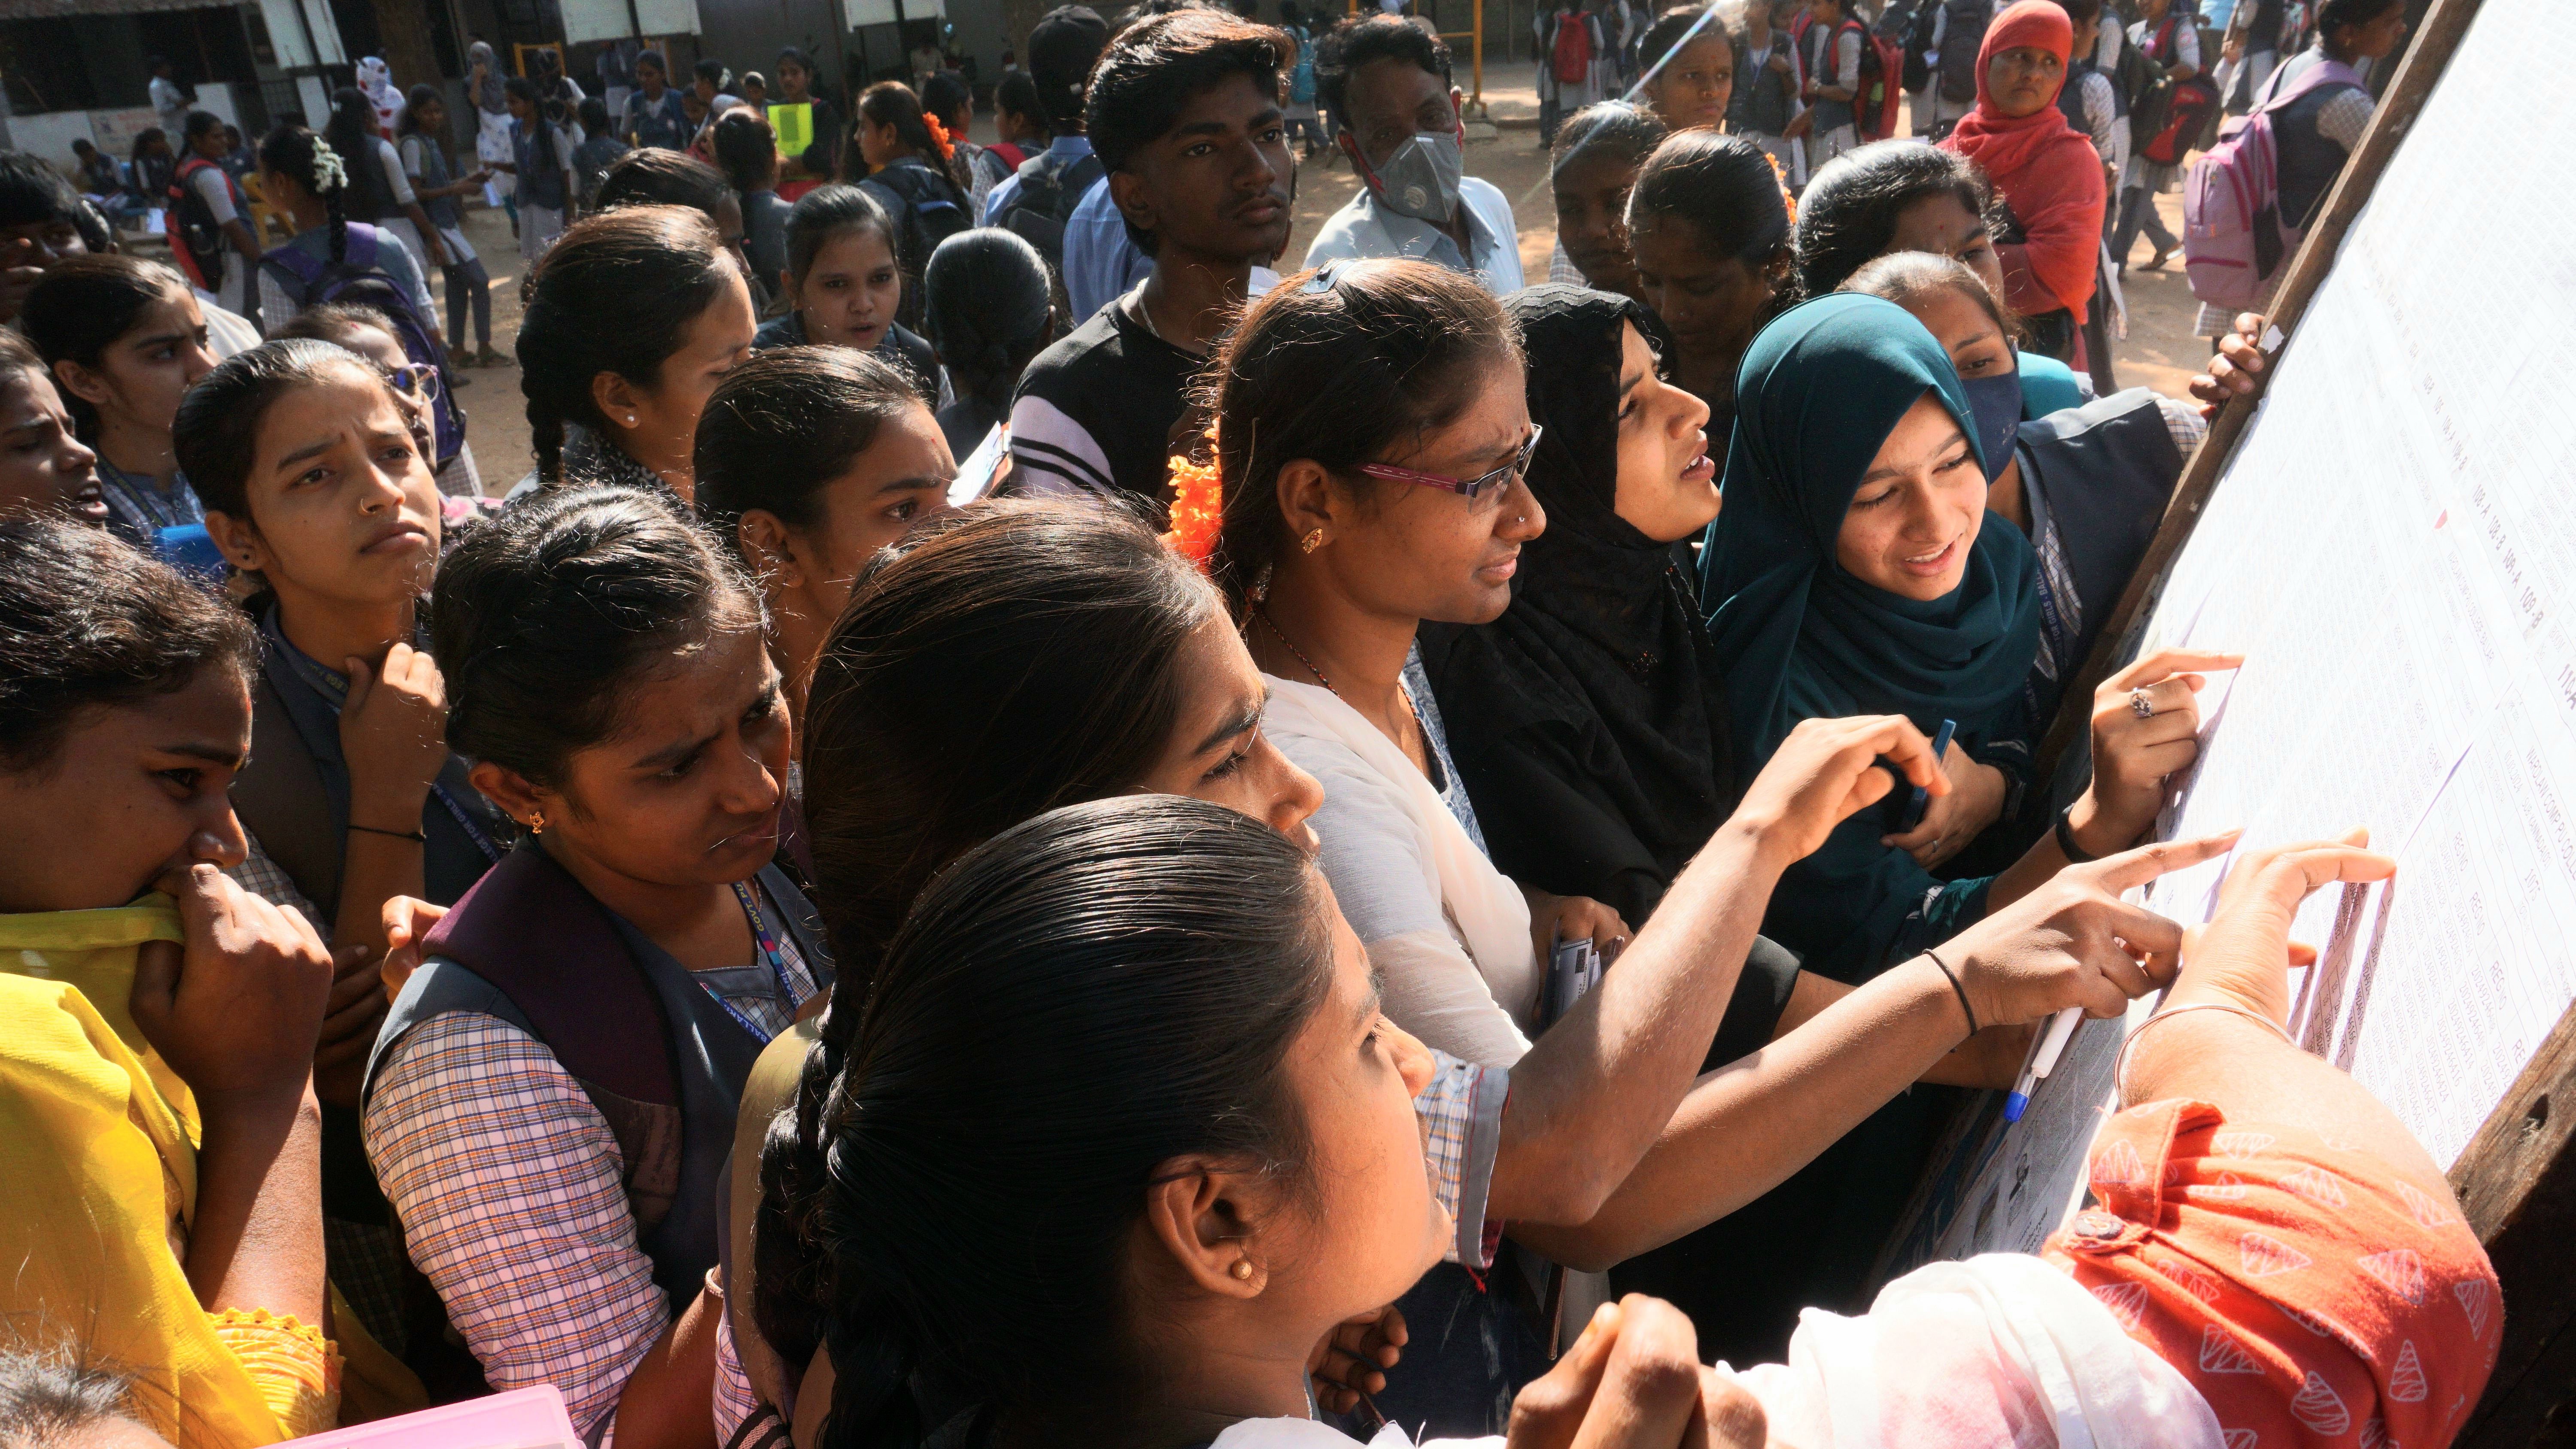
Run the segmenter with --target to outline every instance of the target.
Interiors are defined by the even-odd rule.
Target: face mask
[[[2017,369],[1994,377],[1962,381],[1974,418],[1977,437],[1983,453],[1988,481],[1993,481],[2011,463],[2023,407],[2023,391]]]
[[[1463,148],[1455,133],[1419,133],[1398,147],[1383,166],[1375,168],[1370,181],[1382,204],[1396,213],[1437,225],[1447,225],[1457,213],[1463,169]]]

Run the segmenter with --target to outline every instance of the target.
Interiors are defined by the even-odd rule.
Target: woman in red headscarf
[[[1998,237],[2010,306],[2030,321],[2037,348],[2081,368],[2079,333],[2093,292],[2106,198],[2102,166],[2088,139],[2073,129],[2056,104],[2072,44],[2072,21],[2055,0],[2018,0],[1989,26],[1978,58],[1978,104],[1940,145],[1977,161],[2011,209],[2015,224]]]

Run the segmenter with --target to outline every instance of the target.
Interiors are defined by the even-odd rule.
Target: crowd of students
[[[2466,1420],[2500,1339],[2497,1283],[2437,1167],[2382,1104],[2284,1036],[2292,915],[2309,891],[2394,871],[2364,840],[2259,843],[2193,938],[2125,895],[2236,843],[2150,839],[2225,653],[2152,652],[2076,703],[2086,738],[2056,769],[2036,754],[2204,429],[2201,409],[2138,390],[2104,395],[2029,344],[2057,312],[2056,231],[2100,227],[2107,178],[2054,102],[2077,6],[2021,0],[1986,30],[1977,102],[1943,147],[1883,140],[1796,174],[1733,106],[1794,36],[1664,14],[1639,37],[1649,104],[1586,107],[1556,133],[1562,280],[1523,287],[1508,203],[1464,171],[1446,50],[1403,15],[1349,20],[1312,44],[1214,9],[1049,13],[1003,101],[1017,139],[964,158],[932,84],[868,88],[824,164],[866,176],[785,198],[766,118],[704,100],[712,165],[642,129],[534,261],[515,349],[537,466],[503,501],[459,481],[441,379],[464,343],[452,269],[446,339],[397,219],[455,267],[439,117],[268,136],[258,162],[335,291],[263,262],[260,336],[161,263],[89,251],[64,182],[0,156],[0,226],[50,240],[0,334],[0,814],[32,848],[0,864],[1,1439],[248,1447],[494,1390],[552,1386],[588,1444],[1279,1446],[1499,1435],[1516,1445],[2442,1444]],[[1876,1258],[1947,1118],[2020,1067],[2033,1024],[2069,1007],[2103,1018],[2158,990],[2090,1157],[2091,1202],[2037,1255],[1936,1264],[1875,1287]],[[1298,65],[1365,186],[1286,277]],[[2240,317],[2194,390],[2204,407],[2260,387],[2262,318]],[[627,117],[688,120],[649,51]],[[2328,46],[2379,20],[2376,0],[2326,0]],[[503,88],[534,109],[560,75]]]

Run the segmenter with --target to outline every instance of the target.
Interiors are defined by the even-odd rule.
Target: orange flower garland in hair
[[[1777,155],[1765,152],[1765,156],[1775,173],[1781,192],[1788,223],[1794,228],[1798,221],[1798,204],[1796,196],[1789,183],[1786,169]]]
[[[1217,444],[1217,425],[1212,422],[1206,431],[1207,461],[1198,461],[1185,454],[1173,454],[1168,461],[1168,476],[1171,486],[1170,528],[1160,540],[1207,575],[1222,526],[1223,484]]]
[[[939,117],[935,114],[925,111],[922,118],[942,162],[947,161],[953,156],[954,147],[949,133]]]

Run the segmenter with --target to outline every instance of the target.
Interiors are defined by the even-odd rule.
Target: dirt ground
[[[1547,171],[1535,128],[1534,66],[1523,62],[1486,68],[1484,98],[1495,128],[1472,127],[1466,170],[1497,185],[1514,204],[1525,273],[1542,280],[1554,242],[1553,210],[1542,185]],[[2128,336],[2116,345],[2116,365],[2122,386],[2148,386],[2180,398],[2187,380],[2207,359],[2207,343],[2190,332],[2197,308],[2177,262],[2159,274],[2132,269],[2127,280]],[[533,466],[515,364],[459,373],[469,383],[458,396],[469,417],[468,433],[488,492],[505,492]],[[524,269],[504,211],[470,211],[466,228],[492,276],[493,333],[497,350],[510,354],[521,311],[519,289]],[[1325,152],[1300,166],[1289,256],[1293,261],[1329,215],[1349,200],[1359,185],[1348,164]],[[2180,196],[2174,193],[2157,199],[2170,228],[2180,231]],[[977,138],[990,140],[988,118],[977,118]],[[2151,250],[2141,241],[2135,264],[2147,259]]]

